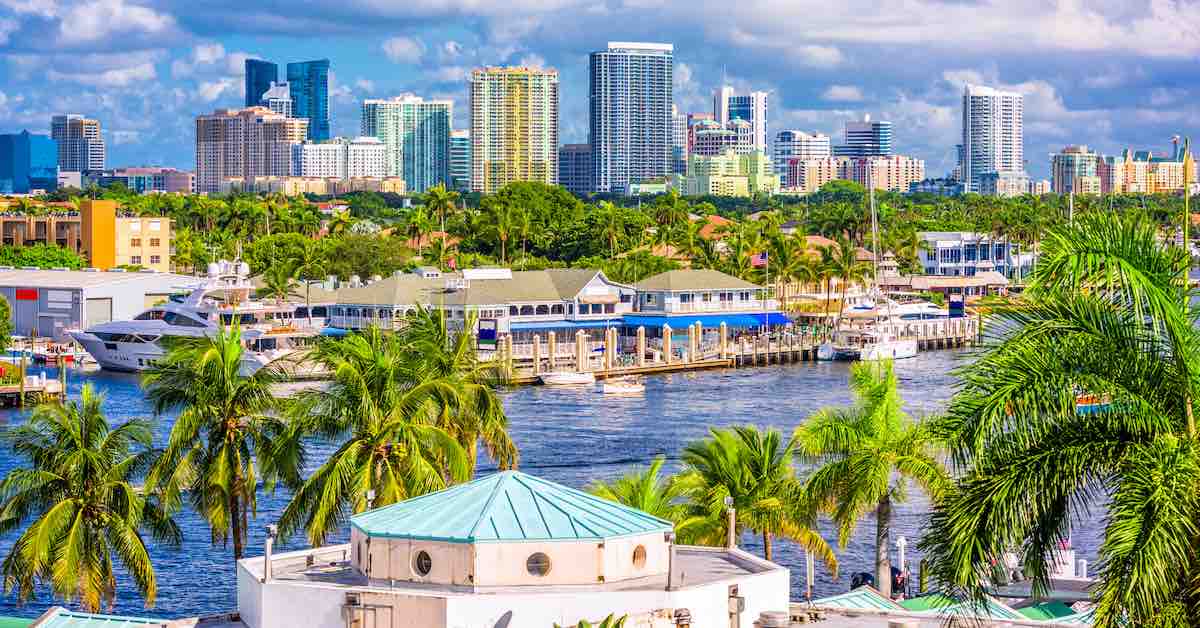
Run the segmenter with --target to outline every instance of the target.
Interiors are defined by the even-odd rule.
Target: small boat
[[[563,386],[573,386],[595,384],[595,375],[590,372],[555,372],[540,375],[540,380],[544,385]]]
[[[604,394],[635,394],[645,392],[645,386],[640,378],[632,377],[622,377],[605,380],[601,385],[601,389]]]

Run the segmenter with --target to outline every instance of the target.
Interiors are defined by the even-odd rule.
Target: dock
[[[33,375],[26,375],[24,380],[14,384],[6,384],[0,385],[0,407],[10,408],[36,404],[48,401],[61,401],[65,399],[65,388],[62,382],[56,379],[46,379]]]

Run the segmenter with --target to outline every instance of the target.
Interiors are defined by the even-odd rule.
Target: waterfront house
[[[651,628],[724,628],[750,625],[765,611],[787,611],[790,587],[789,570],[733,547],[695,547],[676,544],[671,523],[626,506],[520,472],[506,471],[351,517],[350,543],[273,555],[269,547],[263,556],[240,560],[236,569],[240,620],[249,628],[320,628],[420,626],[424,628],[537,628],[599,620],[611,614],[628,617],[628,625]]]
[[[982,270],[993,270],[1006,277],[1025,276],[1030,272],[1034,261],[1032,253],[1021,253],[1019,244],[990,234],[970,232],[918,232],[925,244],[919,252],[919,259],[926,275],[948,275],[971,276]]]
[[[764,287],[712,269],[689,269],[671,270],[645,279],[633,285],[637,292],[637,312],[624,317],[626,328],[646,327],[647,332],[652,338],[666,324],[674,330],[682,330],[698,321],[703,329],[716,329],[724,322],[728,328],[756,328],[768,325],[785,325],[790,321],[779,311],[778,302],[771,298]]]

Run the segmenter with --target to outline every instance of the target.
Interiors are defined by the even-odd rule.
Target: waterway
[[[605,399],[590,389],[514,388],[503,393],[512,435],[521,452],[521,470],[581,489],[593,480],[616,477],[662,454],[672,469],[678,469],[678,456],[687,443],[704,437],[709,428],[748,424],[773,426],[788,433],[821,406],[850,403],[845,363],[804,363],[647,377],[644,396]],[[195,513],[185,509],[177,518],[185,534],[181,548],[151,548],[159,585],[158,604],[148,612],[127,577],[121,576],[116,613],[174,618],[236,609],[236,587],[231,548],[211,545],[208,528]],[[916,416],[938,413],[954,392],[956,381],[951,371],[970,359],[964,351],[926,352],[895,366],[908,412]],[[77,398],[82,385],[89,382],[106,394],[106,412],[112,422],[152,416],[136,375],[101,372],[84,375],[72,370],[68,380],[69,396]],[[872,570],[874,523],[872,518],[862,521],[846,549],[837,549],[842,571],[836,579],[818,563],[814,591],[819,596],[846,591],[851,573]],[[910,566],[920,557],[913,545],[923,532],[930,503],[919,491],[913,491],[908,502],[898,507],[892,537],[903,535],[912,541],[908,551]],[[287,502],[288,494],[260,495],[258,516],[251,526],[248,553],[261,555],[265,525],[274,522]],[[775,560],[792,569],[793,599],[803,596],[803,555],[794,544],[782,540],[775,544]],[[0,615],[37,616],[53,602],[46,590],[36,599],[18,608],[12,595],[0,596]],[[1099,520],[1077,523],[1073,540],[1084,556],[1094,561],[1100,526]],[[0,476],[23,463],[0,444]],[[0,410],[0,431],[25,420],[23,412]],[[160,442],[165,441],[173,416],[158,417],[155,432]],[[745,549],[760,554],[762,542],[748,533],[740,541]],[[836,543],[836,530],[827,520],[819,525],[828,542]],[[313,460],[320,461],[334,446],[320,443],[312,451]],[[0,538],[0,556],[8,555],[14,536]],[[300,548],[303,541],[298,538],[282,549]],[[483,462],[481,472],[495,468]],[[345,541],[345,532],[332,541]]]

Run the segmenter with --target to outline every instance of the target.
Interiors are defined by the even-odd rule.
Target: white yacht
[[[303,304],[286,301],[251,300],[254,286],[249,280],[249,266],[241,262],[220,261],[209,265],[207,278],[197,285],[180,287],[188,294],[175,296],[140,313],[131,320],[102,323],[83,330],[67,331],[105,370],[142,372],[166,352],[161,342],[164,337],[198,337],[215,335],[222,325],[231,325],[235,320],[239,323],[247,350],[243,357],[242,372],[248,374],[275,360],[292,356],[315,340],[324,324],[324,308],[314,306],[311,313],[323,316],[311,317]]]

